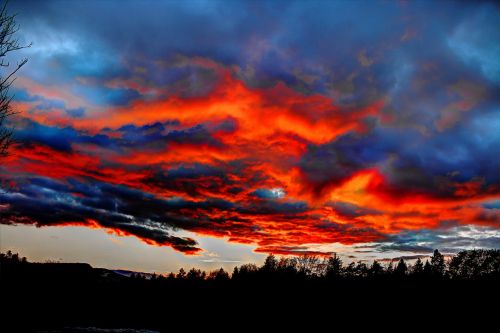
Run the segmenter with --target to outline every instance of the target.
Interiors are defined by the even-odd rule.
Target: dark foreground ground
[[[376,280],[332,280],[264,278],[247,281],[222,280],[206,281],[148,280],[125,277],[111,271],[96,269],[86,264],[30,264],[11,266],[3,264],[1,268],[1,309],[0,332],[118,332],[108,329],[115,328],[129,329],[120,332],[173,331],[177,326],[189,332],[198,327],[236,331],[244,330],[257,323],[282,327],[307,324],[310,332],[315,324],[326,324],[331,328],[346,324],[356,327],[373,322],[379,328],[389,324],[399,316],[403,316],[411,326],[429,317],[447,324],[460,322],[474,318],[483,318],[497,323],[500,318],[500,282],[494,278],[477,281],[380,279]],[[235,320],[238,326],[230,326]]]

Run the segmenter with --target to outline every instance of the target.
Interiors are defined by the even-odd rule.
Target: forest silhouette
[[[300,309],[306,311],[309,304],[320,304],[327,300],[329,309],[365,308],[372,311],[375,303],[380,308],[402,304],[406,307],[421,304],[435,304],[450,309],[466,302],[478,302],[486,298],[495,298],[499,295],[500,275],[500,250],[477,249],[464,251],[452,256],[444,256],[437,250],[424,262],[419,258],[410,264],[402,258],[389,264],[376,261],[369,264],[362,262],[344,264],[337,254],[326,258],[310,255],[295,257],[277,257],[271,253],[262,265],[246,264],[236,267],[231,274],[222,268],[209,272],[194,268],[164,275],[110,270],[83,263],[62,263],[56,262],[32,263],[18,254],[10,251],[0,254],[0,274],[4,304],[9,304],[8,310],[23,309],[33,319],[28,321],[16,321],[6,315],[0,325],[13,325],[27,332],[31,330],[91,325],[102,327],[147,327],[162,330],[168,325],[165,315],[174,316],[183,314],[187,311],[195,311],[197,315],[212,316],[231,313],[254,313],[256,304],[259,311],[272,311]],[[384,293],[390,293],[391,297],[384,297]]]
[[[278,257],[273,254],[269,254],[261,267],[251,263],[235,267],[231,275],[222,268],[207,273],[194,267],[187,271],[182,267],[177,273],[172,273],[165,275],[153,273],[131,272],[127,274],[121,274],[111,270],[93,268],[87,264],[72,264],[49,261],[42,263],[34,263],[28,262],[27,258],[11,251],[0,253],[1,277],[6,280],[15,280],[22,279],[35,274],[50,276],[56,274],[81,274],[85,276],[107,280],[113,280],[125,278],[131,281],[166,285],[170,283],[181,284],[233,284],[272,281],[280,282],[289,281],[325,281],[402,280],[500,280],[500,250],[492,249],[486,249],[464,250],[446,260],[444,255],[436,249],[425,263],[418,257],[413,264],[407,263],[404,258],[388,260],[389,264],[384,265],[375,259],[370,265],[362,261],[352,262],[345,266],[340,257],[334,254],[326,258],[316,255],[286,256]]]

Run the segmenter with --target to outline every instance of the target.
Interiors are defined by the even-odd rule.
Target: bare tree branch
[[[6,122],[8,117],[16,113],[11,106],[12,97],[9,93],[9,89],[15,79],[14,75],[27,63],[28,59],[25,58],[18,62],[14,69],[13,69],[5,75],[0,75],[0,158],[8,155],[8,150],[13,141],[13,134],[12,129],[7,126]],[[5,1],[1,7],[0,12],[0,67],[7,68],[11,65],[3,59],[11,52],[19,50],[31,46],[31,44],[23,46],[15,36],[19,29],[19,25],[15,22],[16,14],[11,15],[7,11],[7,1]]]

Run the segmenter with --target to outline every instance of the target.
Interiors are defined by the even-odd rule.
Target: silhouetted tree
[[[0,253],[0,262],[3,263],[19,264],[20,263],[28,263],[26,257],[22,257],[22,259],[18,253],[14,253],[10,250],[9,250],[5,253]]]
[[[280,276],[285,278],[290,279],[294,278],[297,274],[298,270],[298,262],[299,262],[297,258],[289,258],[283,257],[279,259],[276,269]]]
[[[233,275],[232,279],[236,281],[248,281],[252,280],[255,281],[257,276],[259,272],[259,268],[254,264],[245,264],[241,266],[240,266],[236,275],[233,274]]]
[[[394,274],[394,270],[393,263],[392,260],[387,267],[386,270],[386,275],[388,276],[392,276]]]
[[[408,268],[403,258],[400,258],[395,270],[394,269],[394,274],[398,277],[403,277],[406,275]]]
[[[220,270],[216,270],[209,273],[207,277],[208,280],[211,280],[219,283],[226,282],[230,280],[229,274],[222,268],[218,269]]]
[[[333,256],[329,257],[327,261],[325,272],[326,277],[330,279],[335,279],[340,277],[342,273],[342,262],[340,258],[338,257],[336,253],[334,253]]]
[[[205,278],[206,274],[204,271],[202,271],[199,269],[192,268],[191,271],[190,269],[186,275],[186,279],[193,282],[194,282],[206,279]]]
[[[9,89],[14,80],[13,76],[28,60],[25,58],[20,61],[8,74],[0,76],[0,157],[7,155],[9,147],[12,141],[12,130],[6,127],[6,123],[7,118],[15,113],[11,105],[12,96],[9,93]],[[16,15],[12,15],[7,12],[7,1],[5,1],[2,6],[0,13],[0,67],[8,68],[11,65],[5,61],[5,57],[10,53],[29,46],[31,45],[21,45],[15,36],[19,28],[15,20]]]
[[[424,271],[424,267],[421,259],[419,258],[418,258],[412,268],[411,273],[416,276],[420,276],[422,275]]]
[[[500,278],[500,250],[470,250],[460,252],[450,260],[449,269],[450,276],[455,279],[473,279],[496,278]]]
[[[231,276],[232,279],[238,279],[239,275],[239,269],[236,265],[233,270],[233,272]]]
[[[367,265],[363,262],[359,261],[356,266],[355,269],[355,276],[359,278],[363,278],[367,276],[369,270]]]
[[[276,257],[272,254],[269,254],[266,258],[263,266],[262,267],[262,271],[266,272],[267,273],[275,272],[277,268],[277,264],[278,264]]]
[[[346,278],[350,278],[351,279],[356,277],[356,266],[355,262],[351,262],[348,266],[343,269],[343,274]]]
[[[309,276],[317,274],[319,264],[319,260],[318,256],[305,254],[296,258],[297,264],[297,272],[306,276]]]
[[[178,274],[177,272],[176,279],[177,279],[181,280],[186,278],[186,273],[184,269],[182,268],[180,268]]]
[[[432,274],[436,276],[443,276],[445,272],[446,265],[445,263],[444,256],[436,249],[432,255],[430,264],[432,268]]]
[[[381,276],[384,272],[384,270],[382,266],[379,262],[375,260],[372,264],[369,270],[369,275],[373,277],[377,277]]]
[[[245,264],[241,266],[240,267],[239,271],[240,275],[254,273],[258,272],[258,267],[254,264]]]
[[[426,260],[426,261],[423,268],[423,274],[428,277],[432,275],[432,267],[428,260]]]

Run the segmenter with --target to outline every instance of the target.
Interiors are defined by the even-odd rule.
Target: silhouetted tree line
[[[9,250],[5,253],[0,253],[0,263],[3,264],[19,264],[23,263],[23,264],[28,262],[26,257],[20,257],[18,253],[14,253],[10,250]]]
[[[409,304],[410,294],[412,303],[427,304],[438,296],[440,304],[447,303],[450,309],[472,298],[471,304],[480,304],[482,296],[491,300],[500,295],[500,250],[477,250],[463,251],[452,257],[444,257],[437,249],[427,261],[419,259],[408,262],[403,259],[391,262],[353,262],[345,265],[336,254],[326,258],[309,255],[294,257],[278,257],[270,254],[262,265],[246,264],[236,267],[231,274],[222,268],[209,272],[194,268],[164,275],[143,273],[128,273],[93,267],[84,263],[61,263],[55,262],[33,263],[10,251],[0,254],[0,278],[2,303],[9,305],[7,314],[0,322],[0,331],[8,318],[13,319],[6,324],[16,326],[16,330],[4,330],[8,332],[28,332],[33,328],[59,328],[69,326],[146,327],[171,331],[170,319],[192,311],[209,316],[219,316],[221,312],[253,313],[252,303],[258,302],[258,309],[276,310],[277,301],[283,309],[304,309],[307,305],[327,300],[329,305],[344,308],[373,307],[372,299],[380,308],[396,304]],[[31,319],[27,321],[15,321],[15,312],[23,309]],[[391,291],[391,297],[381,297],[385,290]],[[21,323],[23,330],[18,329]]]
[[[313,255],[305,255],[297,257],[277,257],[271,254],[266,258],[264,264],[260,267],[254,264],[245,264],[234,269],[230,276],[223,268],[207,273],[199,269],[193,268],[187,272],[182,268],[175,274],[147,276],[139,273],[132,276],[133,279],[149,279],[155,281],[176,281],[195,282],[206,281],[223,282],[232,281],[237,282],[297,280],[321,280],[325,281],[344,280],[350,281],[357,280],[409,280],[484,279],[500,279],[500,250],[488,250],[481,249],[462,251],[448,260],[436,249],[430,258],[424,262],[418,257],[411,265],[402,258],[390,262],[386,265],[382,265],[379,261],[374,261],[370,264],[361,261],[344,264],[340,257],[335,254],[327,258],[323,258]]]
[[[222,285],[232,282],[239,283],[293,281],[329,281],[342,280],[346,281],[367,280],[438,280],[457,279],[461,280],[482,279],[500,279],[500,250],[491,250],[480,249],[462,251],[447,260],[439,251],[435,250],[430,259],[424,262],[419,258],[411,265],[402,258],[396,261],[390,261],[388,265],[383,265],[378,261],[374,261],[370,264],[361,261],[344,264],[340,257],[335,254],[327,258],[314,255],[304,255],[296,257],[277,257],[271,254],[266,258],[264,264],[260,267],[254,264],[245,264],[234,268],[231,275],[222,268],[207,273],[199,269],[193,268],[188,271],[182,268],[176,273],[171,273],[167,275],[139,273],[133,273],[129,279],[136,281],[150,281],[154,283],[197,284],[204,282]],[[0,260],[1,268],[21,266],[29,264],[26,258],[8,251],[0,254]],[[101,268],[101,272],[107,272],[106,277],[112,279],[124,278]],[[65,265],[56,263],[46,263],[41,265]]]

